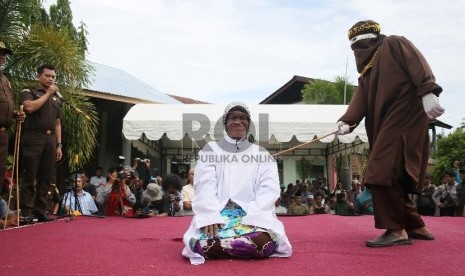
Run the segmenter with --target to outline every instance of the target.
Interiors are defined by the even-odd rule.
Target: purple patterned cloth
[[[242,217],[246,214],[240,206],[230,201],[227,206],[222,210],[221,214],[226,223],[223,228],[219,228],[218,237],[210,239],[202,234],[199,240],[192,239],[190,243],[192,251],[198,253],[206,258],[229,258],[233,257],[248,258],[262,258],[271,256],[277,247],[277,236],[268,232],[264,229],[242,224]]]

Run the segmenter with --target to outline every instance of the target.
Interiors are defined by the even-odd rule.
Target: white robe
[[[212,224],[222,224],[225,223],[220,213],[230,199],[240,205],[247,215],[242,219],[243,224],[264,228],[276,234],[278,238],[277,248],[271,256],[280,257],[289,257],[292,253],[292,247],[285,233],[284,225],[276,218],[274,205],[280,194],[280,190],[277,164],[271,155],[263,148],[245,141],[238,143],[226,136],[225,138],[217,142],[210,142],[200,151],[194,177],[195,194],[193,200],[193,210],[195,214],[187,231],[184,235],[183,240],[185,246],[182,252],[183,256],[190,258],[191,264],[203,264],[205,260],[201,255],[192,251],[188,243],[191,238],[200,239],[200,228]]]

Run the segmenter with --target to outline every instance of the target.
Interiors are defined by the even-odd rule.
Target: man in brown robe
[[[411,42],[402,36],[387,36],[380,34],[380,25],[372,20],[357,22],[349,31],[349,37],[356,61],[357,69],[360,74],[357,89],[347,110],[338,123],[339,135],[347,134],[353,129],[349,126],[357,125],[364,118],[371,151],[364,180],[372,193],[374,209],[375,227],[379,229],[386,229],[385,233],[379,237],[365,242],[368,247],[380,247],[413,243],[412,239],[434,239],[427,229],[408,195],[410,193],[419,193],[418,187],[422,187],[429,153],[428,121],[441,115],[445,111],[439,104],[437,97],[442,91],[441,87],[435,83],[435,78],[425,58]]]
[[[8,130],[13,125],[15,117],[18,122],[23,122],[25,119],[25,114],[23,111],[17,112],[14,109],[14,93],[10,82],[1,69],[5,63],[9,54],[10,57],[13,53],[12,50],[6,47],[3,41],[0,41],[0,198],[2,195],[5,182],[5,175],[7,167],[9,142]]]

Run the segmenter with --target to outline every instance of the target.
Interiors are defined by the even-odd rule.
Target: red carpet
[[[465,218],[425,217],[425,222],[437,239],[433,241],[415,241],[415,245],[384,248],[366,248],[363,242],[380,234],[381,230],[375,230],[372,216],[352,217],[343,217],[331,215],[316,215],[300,217],[279,217],[284,223],[294,250],[293,256],[289,258],[272,258],[261,260],[207,260],[205,264],[200,266],[190,265],[189,261],[181,256],[182,244],[181,238],[192,217],[160,217],[141,219],[79,217],[69,222],[63,220],[1,231],[0,275],[134,275],[138,274],[153,275],[310,275],[465,275]]]

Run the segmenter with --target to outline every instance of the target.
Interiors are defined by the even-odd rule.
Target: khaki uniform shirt
[[[44,131],[49,130],[54,131],[55,127],[56,119],[60,119],[61,100],[54,95],[47,100],[41,108],[31,114],[27,114],[27,118],[25,121],[24,130],[31,129],[39,131]],[[34,89],[30,90],[24,90],[21,95],[21,102],[29,100],[33,101],[38,99],[45,94],[45,89],[38,87]]]
[[[13,124],[14,104],[13,91],[10,83],[5,75],[0,71],[0,127],[9,128]]]

